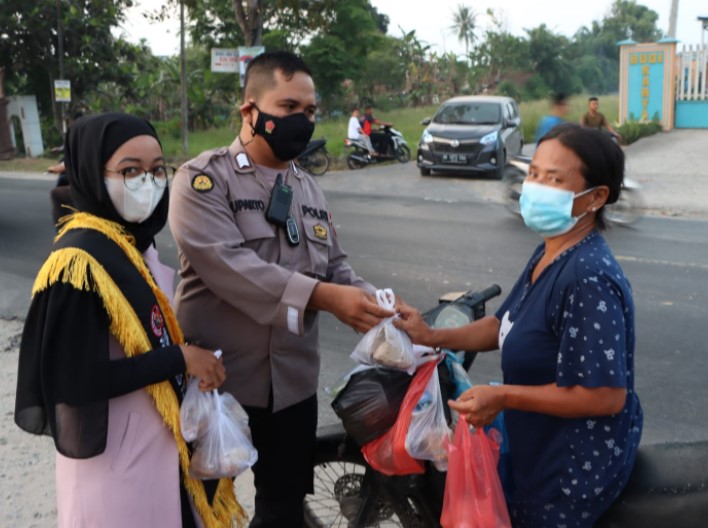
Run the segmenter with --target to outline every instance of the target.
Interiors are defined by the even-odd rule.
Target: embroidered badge
[[[327,240],[328,234],[327,230],[324,226],[320,224],[317,224],[313,226],[313,231],[316,238],[323,240]]]
[[[271,120],[270,120],[265,123],[265,129],[267,133],[271,134],[275,128],[275,123]]]
[[[251,166],[250,162],[246,153],[242,152],[241,152],[236,155],[236,161],[239,168],[250,168]]]
[[[192,180],[192,188],[198,192],[203,193],[211,191],[214,185],[211,177],[202,173],[195,176]]]
[[[152,307],[151,316],[151,328],[155,336],[159,338],[163,335],[164,321],[161,313],[157,305]]]

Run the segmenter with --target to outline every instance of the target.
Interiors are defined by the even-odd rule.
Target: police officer
[[[378,306],[372,294],[376,289],[355,274],[338,242],[323,193],[312,177],[291,162],[305,149],[314,129],[316,105],[314,81],[307,65],[295,55],[285,52],[268,52],[255,57],[247,69],[241,113],[243,126],[231,146],[206,152],[181,167],[172,184],[169,223],[178,247],[181,279],[176,294],[176,312],[187,340],[223,349],[228,381],[222,386],[245,406],[259,459],[253,469],[256,489],[255,514],[250,527],[303,527],[303,498],[313,487],[313,461],[317,416],[317,387],[320,361],[318,350],[318,311],[326,310],[361,333],[393,314]]]

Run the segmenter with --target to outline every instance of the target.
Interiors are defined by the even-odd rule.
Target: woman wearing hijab
[[[65,142],[65,162],[76,213],[64,218],[51,253],[35,278],[31,307],[25,324],[20,351],[15,416],[16,424],[30,433],[52,435],[56,448],[57,511],[59,527],[148,527],[220,527],[242,522],[244,514],[235,498],[231,479],[203,482],[189,477],[189,448],[180,434],[179,405],[185,390],[185,373],[199,378],[201,390],[213,390],[225,380],[224,368],[211,351],[185,344],[171,307],[173,271],[159,263],[153,237],[166,225],[168,203],[167,171],[155,129],[146,121],[126,114],[111,113],[78,119],[70,129]]]

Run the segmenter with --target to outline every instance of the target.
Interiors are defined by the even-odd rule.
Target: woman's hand
[[[401,301],[396,304],[396,309],[400,317],[393,320],[393,325],[407,333],[413,343],[428,346],[432,346],[431,342],[433,330],[426,324],[418,310]]]
[[[479,428],[490,424],[494,419],[504,408],[504,386],[479,385],[471,388],[466,391],[455,401],[450,400],[448,403],[450,407],[460,413],[470,425]]]
[[[184,358],[188,375],[200,378],[199,389],[206,392],[218,388],[224,381],[226,377],[225,369],[220,359],[215,356],[213,351],[202,348],[195,345],[188,345],[180,345]]]

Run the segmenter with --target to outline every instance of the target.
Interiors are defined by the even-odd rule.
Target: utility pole
[[[677,22],[678,8],[679,0],[671,0],[671,8],[669,22],[669,26],[668,37],[673,38],[671,39],[676,39],[676,30]]]
[[[57,48],[59,72],[59,79],[64,81],[64,54],[63,31],[63,26],[61,14],[61,0],[56,0],[55,5],[56,5],[57,23],[57,41],[58,39]],[[60,102],[60,116],[62,132],[66,134],[65,106],[65,102]],[[51,97],[56,103],[55,97]]]
[[[185,25],[184,0],[180,0],[180,73],[181,95],[181,122],[182,148],[183,154],[188,155],[188,111],[187,90],[186,67],[185,38]]]

